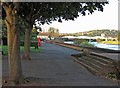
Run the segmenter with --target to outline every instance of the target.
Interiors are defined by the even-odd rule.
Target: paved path
[[[81,53],[78,51],[67,48],[56,45],[46,43],[42,43],[41,50],[39,53],[31,53],[31,56],[32,60],[30,61],[22,60],[22,63],[23,73],[25,77],[34,77],[39,78],[39,81],[36,82],[39,82],[34,85],[49,86],[111,86],[115,85],[114,86],[118,85],[117,82],[115,82],[98,77],[93,75],[89,72],[83,67],[79,64],[75,62],[74,63],[73,57],[70,56],[71,54],[76,53]],[[7,74],[7,67],[6,69],[7,63],[5,58],[3,61],[4,64],[6,64],[3,69],[3,73],[4,75]]]

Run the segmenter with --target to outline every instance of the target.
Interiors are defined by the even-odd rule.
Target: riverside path
[[[23,74],[26,78],[27,76],[29,80],[35,80],[27,85],[31,86],[29,85],[40,86],[118,86],[118,83],[110,80],[108,80],[104,78],[99,77],[92,74],[86,69],[82,66],[74,61],[74,57],[71,56],[71,54],[76,54],[81,52],[71,49],[56,45],[43,42],[41,45],[41,51],[37,53],[31,53],[31,59],[30,61],[24,60],[22,60],[22,64]],[[7,75],[7,59],[3,59],[3,63],[6,64],[4,67],[3,65],[3,75]]]

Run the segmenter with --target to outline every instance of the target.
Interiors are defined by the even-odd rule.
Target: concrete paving
[[[25,77],[34,77],[39,78],[39,81],[36,82],[39,82],[35,85],[48,86],[117,86],[118,84],[119,83],[109,80],[108,80],[104,78],[99,77],[92,74],[86,69],[82,66],[74,61],[74,57],[71,57],[71,54],[76,54],[81,52],[71,49],[56,45],[47,43],[42,43],[41,47],[41,51],[38,53],[31,53],[31,59],[30,61],[24,60],[22,60],[22,65],[23,73]],[[3,70],[3,75],[7,75],[8,71],[7,66],[7,59],[3,59],[3,65],[4,63]]]

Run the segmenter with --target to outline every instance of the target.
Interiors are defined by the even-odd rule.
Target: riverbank
[[[74,46],[84,48],[90,49],[90,50],[94,51],[98,52],[96,51],[101,52],[114,53],[120,53],[120,49],[119,51],[120,48],[120,45],[112,45],[102,44],[95,42],[87,42],[94,45],[94,47],[87,46],[83,46],[76,44],[72,43],[74,42],[67,41],[69,42],[65,42],[63,43],[67,45]],[[60,41],[60,43],[61,43],[61,42]]]
[[[113,50],[101,48],[95,47],[87,47],[78,45],[65,43],[61,42],[51,41],[46,41],[46,42],[55,44],[65,47],[74,49],[80,51],[88,53],[94,52],[100,55],[101,56],[102,56],[113,59],[116,61],[118,60],[118,56],[120,52],[120,50]],[[108,56],[107,57],[107,55],[108,55]],[[109,55],[110,55],[110,56],[109,57]]]
[[[113,44],[112,43],[111,44],[110,43],[107,44],[107,43],[106,44],[101,42],[101,43],[98,43],[98,42],[86,42],[86,43],[84,43],[84,44],[82,43],[81,47],[83,45],[84,46],[87,47],[87,46],[89,47],[89,46],[97,47],[98,48],[108,49],[108,50],[116,50],[115,52],[118,50],[119,51],[120,50],[120,45],[117,44],[117,43],[114,44],[114,43]],[[74,42],[73,41],[64,41],[64,43],[66,43],[66,44],[73,44],[73,45],[77,45],[77,44],[74,44]],[[79,45],[79,44],[78,45]]]
[[[120,45],[120,41],[104,41],[100,43],[105,44],[117,45]]]

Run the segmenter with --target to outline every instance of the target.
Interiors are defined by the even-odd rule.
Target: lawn
[[[2,49],[4,55],[7,55],[8,53],[8,51],[7,46],[3,46],[5,45],[1,46],[0,47],[0,51]],[[40,47],[39,49],[35,49],[35,47],[33,46],[30,47],[30,52],[40,52],[41,51]],[[20,52],[24,52],[24,46],[20,46]]]

